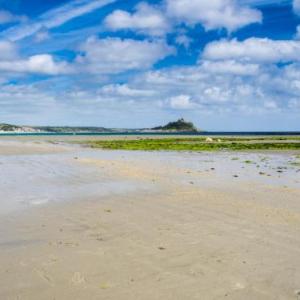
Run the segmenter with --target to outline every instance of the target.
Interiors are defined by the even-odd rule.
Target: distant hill
[[[40,131],[36,129],[31,127],[26,126],[22,126],[7,124],[3,123],[1,124],[0,125],[0,133],[12,132],[18,133],[29,132],[38,132]]]
[[[33,126],[20,126],[9,124],[0,124],[0,133],[54,133],[96,133],[111,132],[114,130],[104,128],[102,127],[78,127],[58,126],[54,127],[50,126],[39,126],[41,127]]]
[[[98,133],[113,132],[111,131],[113,130],[102,127],[79,127],[63,126],[59,126],[55,127],[51,126],[43,126],[39,127],[33,127],[36,129],[40,131],[40,132],[57,133]]]
[[[157,131],[167,131],[186,132],[197,132],[199,131],[192,122],[187,122],[182,118],[174,122],[170,122],[166,125],[152,128],[152,130]]]
[[[0,131],[4,131],[5,132],[10,131],[14,131],[20,128],[22,127],[20,127],[15,125],[5,124],[0,124]]]

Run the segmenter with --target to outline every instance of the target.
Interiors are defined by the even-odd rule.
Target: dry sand
[[[24,185],[35,187],[39,174],[43,179],[42,190],[33,190],[36,196],[42,195],[43,190],[51,187],[50,196],[57,197],[56,178],[65,185],[64,196],[58,201],[50,198],[46,205],[29,201],[25,207],[15,205],[14,210],[2,214],[0,218],[0,300],[17,299],[35,300],[46,299],[139,299],[143,300],[170,299],[297,299],[300,288],[300,180],[299,167],[289,164],[296,159],[294,153],[177,153],[169,152],[153,153],[91,150],[74,146],[42,144],[42,149],[34,142],[14,141],[13,151],[4,150],[3,141],[0,145],[0,165],[1,177],[10,174],[0,187],[6,191],[0,197],[13,200],[13,191],[4,188],[17,178],[5,168],[14,159],[23,163],[25,167],[17,169],[19,173],[25,172]],[[33,181],[26,181],[28,167],[36,176]],[[53,174],[45,174],[49,164],[58,171]],[[252,160],[251,164],[244,163],[245,159]],[[18,180],[17,189],[22,189]],[[27,150],[23,154],[24,142]],[[37,163],[43,161],[43,167]]]

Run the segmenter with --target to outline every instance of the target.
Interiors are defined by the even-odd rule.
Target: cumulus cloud
[[[196,104],[192,103],[190,95],[177,95],[179,96],[174,96],[170,98],[167,102],[168,105],[173,109],[177,109],[182,110],[191,109],[195,107],[195,105]]]
[[[222,109],[226,107],[232,109],[232,104],[237,104],[241,105],[244,101],[248,101],[252,97],[257,100],[257,94],[258,88],[248,84],[246,80],[242,80],[238,76],[234,76],[229,74],[223,75],[216,74],[203,70],[201,66],[196,66],[192,67],[180,67],[169,70],[153,71],[147,72],[144,76],[137,78],[134,84],[145,89],[152,89],[158,91],[162,99],[169,99],[168,102],[173,108],[181,109],[194,108],[203,108],[206,112]]]
[[[89,72],[103,74],[116,74],[131,70],[141,70],[150,68],[158,61],[166,57],[167,56],[175,53],[175,49],[169,46],[162,41],[152,41],[142,40],[144,41],[129,39],[113,38],[99,39],[95,37],[91,37],[86,42],[82,44],[80,49],[84,54],[77,56],[77,63],[84,69]]]
[[[71,70],[67,63],[63,62],[55,62],[52,56],[47,54],[37,55],[32,56],[27,59],[21,59],[10,61],[0,61],[0,70],[5,72],[28,73],[34,73],[51,75],[68,74]]]
[[[213,61],[205,60],[199,62],[203,71],[212,73],[217,74],[231,74],[243,76],[251,76],[259,73],[259,65],[257,64],[245,63],[241,63],[234,60],[217,61]]]
[[[192,0],[194,1],[186,0],[166,0],[167,13],[170,17],[175,18],[180,22],[184,22],[189,25],[194,25],[201,22],[207,31],[209,30],[221,28],[225,28],[229,31],[234,31],[242,27],[252,23],[262,23],[262,13],[258,10],[243,6],[239,4],[234,0]]]
[[[236,112],[242,115],[255,114],[264,114],[269,113],[273,110],[280,111],[290,111],[290,103],[294,107],[298,107],[296,103],[300,102],[300,71],[299,64],[292,64],[284,67],[270,66],[265,66],[261,68],[259,72],[251,75],[241,76],[240,71],[228,72],[220,72],[216,69],[207,70],[201,63],[200,65],[191,67],[180,67],[169,69],[165,69],[158,71],[148,71],[144,75],[137,78],[129,84],[130,88],[140,87],[140,89],[153,90],[157,91],[159,97],[153,97],[153,100],[162,99],[168,99],[167,103],[169,107],[184,110],[189,108],[200,113],[229,113]]]
[[[122,10],[117,10],[112,13],[105,18],[104,22],[107,28],[115,31],[118,30],[133,30],[139,33],[151,35],[156,36],[161,36],[167,33],[170,29],[170,25],[168,20],[164,15],[162,11],[157,8],[146,3],[142,2],[137,5],[134,13],[130,13]]]
[[[210,30],[224,28],[231,32],[250,24],[262,22],[262,14],[259,10],[251,8],[235,0],[192,0],[164,0],[160,6],[150,5],[144,2],[139,3],[136,7],[133,13],[122,10],[116,10],[106,18],[104,22],[107,28],[115,31],[124,29],[131,30],[144,34],[155,36],[161,36],[175,29],[176,25],[183,23],[189,26],[193,26],[197,24],[202,24],[206,30]],[[177,39],[179,44],[183,45],[187,48],[190,40],[185,36],[180,35]]]
[[[56,62],[52,56],[48,54],[43,54],[31,56],[27,58],[20,58],[17,47],[14,43],[7,41],[0,41],[0,71],[10,73],[33,73],[53,75],[64,74],[70,73],[71,69],[69,65],[65,62]]]
[[[205,59],[214,60],[237,60],[246,62],[267,63],[289,62],[300,61],[300,42],[291,40],[273,40],[266,38],[250,38],[244,41],[237,41],[236,39],[230,40],[225,40],[213,42],[207,45],[204,50],[202,57]]]
[[[296,14],[300,15],[300,0],[294,0],[293,3],[293,7]]]

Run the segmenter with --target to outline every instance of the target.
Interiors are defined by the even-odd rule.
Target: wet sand
[[[0,145],[0,263],[0,299],[170,299],[296,299],[300,288],[300,174],[296,154],[291,152],[251,153],[209,153],[137,152],[93,150],[75,145],[61,144],[49,144],[45,141],[1,140]]]

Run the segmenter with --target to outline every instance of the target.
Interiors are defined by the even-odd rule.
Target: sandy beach
[[[287,151],[275,152],[140,152],[99,150],[55,140],[3,138],[0,143],[0,299],[6,300],[114,299],[139,299],[143,300],[178,299],[298,299],[300,294],[300,178],[299,153]]]

